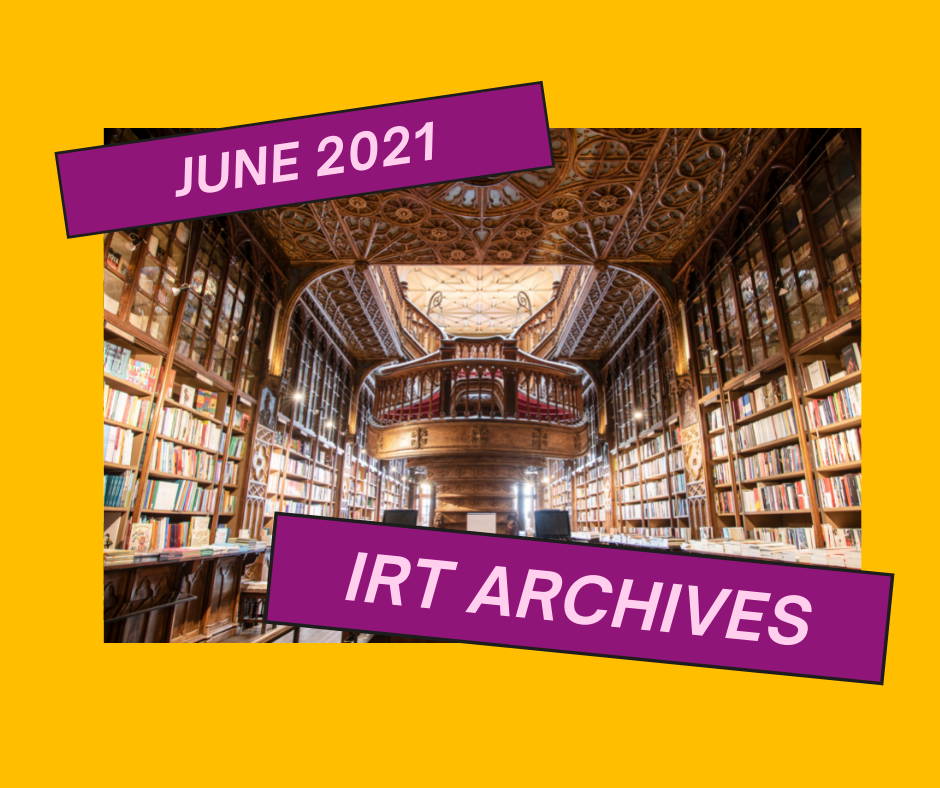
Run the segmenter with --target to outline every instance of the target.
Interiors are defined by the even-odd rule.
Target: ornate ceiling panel
[[[439,266],[398,266],[397,275],[408,284],[409,299],[447,332],[454,334],[508,334],[530,315],[528,311],[519,309],[518,293],[523,292],[530,303],[532,314],[540,308],[552,297],[552,284],[560,279],[564,268],[557,266],[507,266],[501,265]],[[442,296],[439,307],[429,309],[430,299],[438,291]]]
[[[773,136],[770,129],[556,129],[551,132],[555,165],[544,169],[262,211],[263,221],[292,261],[299,264],[353,260],[390,264],[561,264],[623,259],[643,253],[654,264],[668,264],[711,208],[721,200],[745,162]]]
[[[717,209],[723,210],[777,142],[775,129],[597,129],[552,129],[554,166],[544,169],[261,211],[262,221],[294,265],[360,261],[397,266],[558,266],[629,260],[636,265],[669,266],[680,251],[714,223]],[[565,342],[569,355],[579,354],[607,341],[600,335],[572,332]],[[602,330],[591,322],[607,291],[592,293],[577,319],[594,332]],[[349,342],[373,342],[373,350],[385,344],[380,337],[359,337]],[[506,317],[485,317],[502,326]],[[359,301],[366,322],[370,311]]]
[[[362,358],[382,358],[398,356],[398,348],[383,319],[362,272],[355,268],[348,268],[326,274],[309,286],[305,294],[310,296],[329,321],[341,334],[355,356]]]
[[[625,271],[618,271],[607,275],[608,284],[589,320],[581,320],[582,328],[575,339],[570,334],[565,346],[574,348],[573,352],[569,353],[569,357],[599,359],[610,350],[623,329],[653,294],[653,290],[645,281],[634,275]],[[586,310],[582,310],[579,317],[584,317]],[[595,284],[602,278],[598,277]]]

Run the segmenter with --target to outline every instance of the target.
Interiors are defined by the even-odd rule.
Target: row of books
[[[166,516],[158,518],[146,518],[132,526],[129,546],[133,552],[146,552],[167,548],[190,547],[203,547],[208,545],[210,540],[210,517],[197,517],[189,519],[172,521]]]
[[[290,450],[308,458],[312,457],[312,442],[300,439],[292,438],[289,443]]]
[[[288,458],[285,465],[284,470],[288,473],[309,478],[313,467],[311,463],[306,461]],[[276,455],[281,457],[284,455]]]
[[[724,427],[723,413],[721,408],[719,407],[707,412],[707,418],[708,428],[710,432],[718,430]]]
[[[135,471],[126,471],[122,473],[104,473],[104,506],[125,508],[130,505],[132,492],[134,487]]]
[[[751,531],[754,538],[760,541],[768,543],[782,543],[791,545],[801,550],[815,548],[815,535],[812,527],[793,527],[789,528],[756,528]]]
[[[202,487],[196,482],[149,479],[146,487],[143,508],[161,511],[202,512],[213,511],[216,499],[216,493],[214,489]]]
[[[810,442],[816,467],[823,467],[861,461],[861,429],[856,428],[820,437]]]
[[[632,448],[626,452],[625,461],[625,467],[635,465],[638,463],[638,452],[636,448]]]
[[[797,422],[792,407],[782,412],[772,415],[751,423],[743,425],[735,430],[735,439],[738,450],[744,450],[785,438],[797,436],[798,432]]]
[[[644,485],[644,491],[645,497],[650,498],[669,495],[669,491],[667,481],[666,479],[661,479],[656,481],[648,482]]]
[[[199,479],[206,482],[218,483],[219,465],[216,455],[208,452],[179,446],[170,441],[161,439],[156,441],[151,459],[151,470],[180,475]]]
[[[720,491],[716,493],[716,506],[718,514],[733,514],[735,511],[734,497],[732,491]]]
[[[735,468],[739,480],[749,481],[782,474],[804,471],[802,455],[799,445],[780,447],[772,450],[738,458],[735,462]]]
[[[327,469],[319,466],[315,468],[313,475],[313,480],[322,483],[332,485],[333,483],[333,472]]]
[[[168,406],[164,406],[158,432],[164,437],[200,446],[214,452],[220,452],[223,432],[219,425],[212,421],[200,419],[190,411]]]
[[[765,385],[755,389],[730,403],[736,420],[746,418],[769,408],[790,400],[791,394],[787,375],[783,375],[776,380],[770,381]]]
[[[743,512],[781,511],[809,509],[808,489],[805,480],[796,481],[772,485],[761,485],[757,487],[741,489]]]
[[[673,476],[673,493],[684,493],[686,490],[686,481],[684,471],[683,473],[679,473]]]
[[[671,508],[668,500],[659,500],[657,501],[647,501],[644,505],[644,514],[647,519],[669,519],[671,516]]]
[[[683,538],[683,532],[688,533],[692,529],[686,528],[658,527],[630,527],[627,532],[628,534],[644,536],[663,537],[676,537]]]
[[[189,547],[191,524],[189,520],[171,521],[168,516],[149,520],[153,530],[151,549],[161,550],[167,548]],[[208,534],[208,528],[205,533]]]
[[[311,500],[321,502],[329,502],[332,500],[332,496],[330,488],[319,486],[313,486],[311,494]],[[387,508],[404,508],[404,506],[391,505]]]
[[[635,484],[640,481],[640,470],[638,466],[636,467],[628,468],[620,472],[620,485],[625,486],[623,485]]]
[[[647,462],[642,465],[642,470],[644,478],[649,478],[655,476],[667,474],[667,464],[665,456],[660,458]]]
[[[231,435],[230,437],[228,451],[228,457],[241,458],[243,454],[246,441],[245,436]]]
[[[669,468],[671,472],[684,472],[684,460],[682,450],[670,454],[669,459]]]
[[[635,485],[621,488],[621,496],[620,497],[621,503],[628,503],[642,500],[641,499],[640,485]]]
[[[664,452],[665,448],[664,436],[660,435],[642,444],[641,449],[641,454],[644,459],[648,459],[659,454]]]
[[[674,498],[672,502],[673,510],[673,515],[678,518],[683,517],[688,517],[688,500],[684,497]],[[675,534],[678,536],[681,534]]]
[[[851,548],[857,550],[862,550],[862,545],[861,536],[862,528],[840,528],[827,523],[822,525],[826,547],[831,548]]]
[[[244,431],[246,431],[250,423],[250,414],[242,412],[236,408],[234,413],[233,426],[237,429]],[[230,406],[226,406],[223,419],[223,422],[227,424],[229,419],[230,410]]]
[[[810,428],[814,428],[831,425],[848,419],[859,418],[862,414],[862,401],[861,384],[859,383],[840,390],[828,396],[824,399],[810,399],[805,406],[806,417]]]
[[[817,479],[819,494],[820,505],[825,508],[861,507],[861,473],[850,473],[829,478],[821,477]]]
[[[230,514],[235,512],[237,504],[237,492],[232,490],[223,490],[222,504],[220,510],[221,513]]]
[[[132,359],[132,350],[109,342],[104,341],[104,371],[108,374],[151,392],[154,390],[158,373],[159,367],[138,359]]]
[[[309,492],[309,488],[308,483],[290,479],[284,479],[284,495],[296,498],[300,498],[307,499]]]
[[[731,484],[730,464],[726,461],[713,465],[713,479],[716,484],[720,485]]]
[[[179,387],[178,398],[179,403],[184,406],[206,414],[211,417],[215,417],[218,403],[218,394],[212,391],[199,389],[184,384]],[[228,407],[226,410],[226,421],[228,416]]]
[[[629,504],[621,506],[621,520],[639,520],[643,518],[643,510],[641,504]]]
[[[840,356],[842,369],[832,372],[825,359],[819,359],[811,363],[802,366],[803,374],[803,383],[808,389],[813,390],[821,387],[830,382],[836,381],[847,375],[851,375],[861,371],[861,363],[860,344],[853,342],[842,349]]]
[[[130,465],[132,460],[134,432],[130,429],[104,424],[103,429],[103,446],[104,462],[125,465]]]
[[[150,404],[149,399],[114,389],[105,382],[104,387],[104,418],[142,428],[146,428]]]
[[[726,434],[721,434],[710,438],[710,444],[711,454],[713,458],[728,457],[728,444]]]

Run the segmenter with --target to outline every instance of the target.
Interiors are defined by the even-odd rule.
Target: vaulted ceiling
[[[408,295],[411,301],[443,329],[452,334],[509,334],[551,298],[553,283],[560,279],[564,268],[559,266],[492,266],[488,265],[456,266],[399,266],[396,270],[397,275],[408,284]],[[429,310],[430,299],[440,292],[439,305]],[[519,302],[519,293],[523,293],[530,306],[528,311]]]
[[[736,193],[762,148],[773,145],[774,129],[687,128],[641,129],[552,129],[553,168],[266,210],[260,214],[266,228],[295,266],[358,261],[397,266],[559,266],[623,261],[667,271],[674,257],[696,234],[714,224],[716,212]],[[579,316],[583,329],[568,353],[596,355],[598,342],[607,347],[639,294],[634,287],[618,286],[612,274],[591,291]]]

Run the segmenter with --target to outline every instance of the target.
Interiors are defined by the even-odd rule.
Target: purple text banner
[[[211,132],[55,153],[68,237],[181,220],[547,167],[553,163],[542,83],[536,83],[223,129]]]
[[[416,636],[476,643],[876,683],[883,683],[893,575],[581,545],[363,522],[277,514],[276,519],[267,615],[271,623]]]

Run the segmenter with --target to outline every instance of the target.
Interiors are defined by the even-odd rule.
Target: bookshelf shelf
[[[113,388],[123,392],[152,399],[154,392],[153,392],[129,382],[106,372],[104,374],[104,380]]]
[[[821,511],[828,513],[836,513],[861,512],[861,506],[854,506],[852,507],[832,507],[822,508]]]
[[[141,433],[146,432],[144,428],[136,426],[132,424],[105,418],[103,420],[104,424],[117,427],[123,429],[128,429],[136,433]]]
[[[148,473],[149,477],[190,481],[196,482],[203,485],[210,486],[216,486],[217,482],[209,480],[167,472],[153,470],[151,469]]]
[[[739,478],[738,483],[742,486],[748,486],[772,483],[776,481],[797,479],[801,479],[805,478],[805,471],[792,472],[750,479]],[[730,488],[732,485],[716,485],[716,490],[725,487]]]
[[[810,437],[815,439],[817,435],[827,435],[840,432],[861,426],[861,417],[848,419],[824,426],[814,427],[808,427],[807,431]]]
[[[824,398],[835,392],[861,382],[862,374],[860,370],[859,372],[846,376],[838,380],[808,391],[804,395],[805,398],[814,399]],[[845,342],[850,341],[846,338]]]
[[[117,469],[124,470],[137,470],[137,466],[133,465],[126,465],[115,463],[104,462],[104,467],[107,468]]]
[[[748,455],[771,450],[777,448],[794,444],[799,442],[799,435],[792,436],[760,444],[744,449],[737,449],[736,452],[739,455]],[[727,456],[723,457],[716,457],[715,460],[727,459]]]
[[[169,516],[179,516],[183,517],[202,516],[209,516],[213,515],[213,511],[192,511],[170,510],[146,509],[144,508],[140,510],[141,514],[151,514]]]
[[[848,471],[861,470],[862,465],[861,461],[828,466],[817,466],[815,469],[816,473],[822,475],[839,475]]]
[[[799,514],[811,514],[811,509],[781,509],[778,510],[745,511],[741,514],[745,517],[757,516],[774,515]]]
[[[735,427],[754,422],[771,415],[782,412],[793,406],[792,400],[785,401],[758,411],[748,416],[741,418],[735,418],[734,423]]]
[[[164,402],[164,406],[178,409],[186,411],[194,415],[200,420],[210,421],[220,427],[224,426],[223,422],[219,420],[209,413],[195,408],[184,405],[178,401],[165,397]]]

